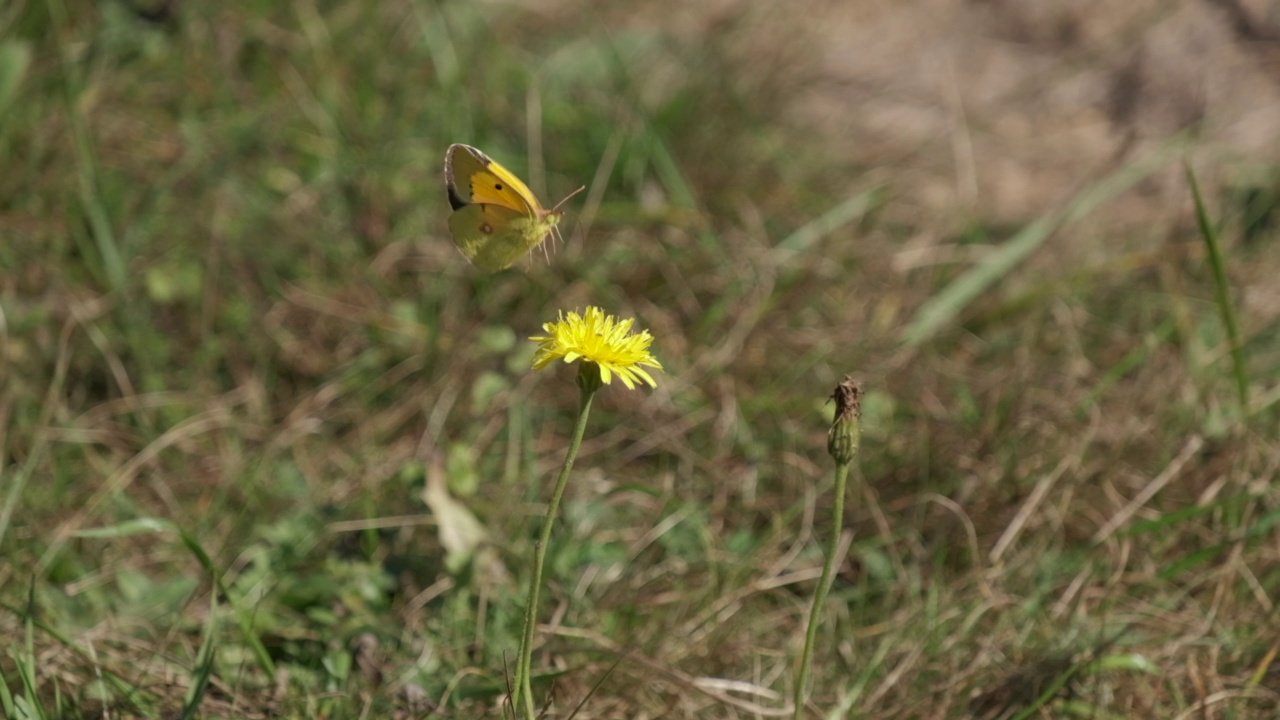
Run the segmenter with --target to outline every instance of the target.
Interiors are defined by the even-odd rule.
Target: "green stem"
[[[826,555],[821,576],[813,598],[800,668],[796,680],[794,702],[794,719],[799,720],[803,715],[805,698],[821,611],[832,582],[832,574],[841,539],[847,478],[849,470],[849,462],[836,464],[835,489],[835,501],[833,513],[830,546]]]
[[[534,571],[530,583],[524,619],[524,626],[517,664],[512,703],[517,715],[521,712],[522,704],[526,720],[536,720],[536,711],[531,685],[531,658],[542,574],[548,545],[562,496],[566,488],[571,469],[583,439],[592,400],[595,393],[595,388],[582,388],[580,404],[580,412],[576,425],[573,438],[568,450],[543,522],[540,538],[535,547]]]

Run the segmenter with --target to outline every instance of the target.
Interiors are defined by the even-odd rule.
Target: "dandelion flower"
[[[642,365],[661,370],[662,366],[648,350],[654,337],[646,330],[636,335],[629,334],[635,321],[631,318],[619,320],[597,307],[588,307],[582,316],[575,312],[561,313],[558,322],[543,324],[546,335],[529,338],[540,344],[534,359],[533,368],[539,371],[561,357],[567,364],[579,360],[599,366],[599,380],[608,385],[615,374],[630,390],[641,380],[654,388],[657,384]]]
[[[662,366],[648,351],[654,338],[647,330],[635,335],[630,334],[634,319],[619,320],[596,307],[588,307],[582,316],[575,312],[561,313],[558,321],[542,325],[546,335],[529,338],[539,343],[533,363],[534,370],[541,370],[559,358],[568,364],[581,359],[576,380],[581,393],[578,420],[544,518],[539,542],[535,544],[533,572],[530,581],[511,703],[517,714],[523,709],[525,720],[535,720],[538,714],[532,689],[532,654],[543,569],[553,527],[575,458],[580,448],[594,394],[615,375],[630,389],[642,381],[656,388],[656,383],[644,366],[661,370]]]

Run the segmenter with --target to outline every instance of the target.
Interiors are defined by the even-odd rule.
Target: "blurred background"
[[[497,717],[517,647],[534,535],[578,409],[571,368],[531,374],[532,336],[560,312],[598,305],[653,332],[658,389],[608,388],[598,396],[549,555],[535,683],[551,718],[787,717],[808,604],[831,530],[830,392],[849,373],[864,384],[863,442],[844,518],[845,549],[825,613],[807,716],[887,718],[1272,718],[1280,708],[1277,654],[1280,290],[1275,211],[1280,184],[1280,4],[1242,0],[830,2],[601,2],[11,0],[0,7],[0,575],[0,714],[10,717]],[[525,179],[546,206],[586,184],[565,206],[564,240],[493,276],[470,267],[449,238],[442,160],[451,142],[472,144]]]

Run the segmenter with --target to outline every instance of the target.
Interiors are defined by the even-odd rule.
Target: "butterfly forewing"
[[[511,172],[476,148],[461,144],[454,144],[449,149],[446,165],[451,204],[458,210],[457,202],[498,205],[531,215],[537,215],[542,209],[536,198],[526,185]]]

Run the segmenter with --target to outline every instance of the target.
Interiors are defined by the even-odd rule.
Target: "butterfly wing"
[[[448,191],[451,204],[455,210],[465,204],[489,204],[502,206],[533,217],[544,211],[535,196],[521,180],[504,167],[477,149],[463,144],[455,144],[449,147],[446,158],[446,174]]]
[[[449,217],[449,226],[456,245],[470,262],[482,270],[492,273],[508,268],[542,242],[559,220],[559,213],[549,213],[532,218],[509,208],[495,204],[469,204],[457,210]]]
[[[446,154],[446,188],[453,212],[448,222],[455,243],[469,261],[486,272],[496,272],[511,266],[522,256],[542,242],[558,222],[561,213],[543,209],[527,186],[509,171],[477,149],[463,144],[453,144]]]

